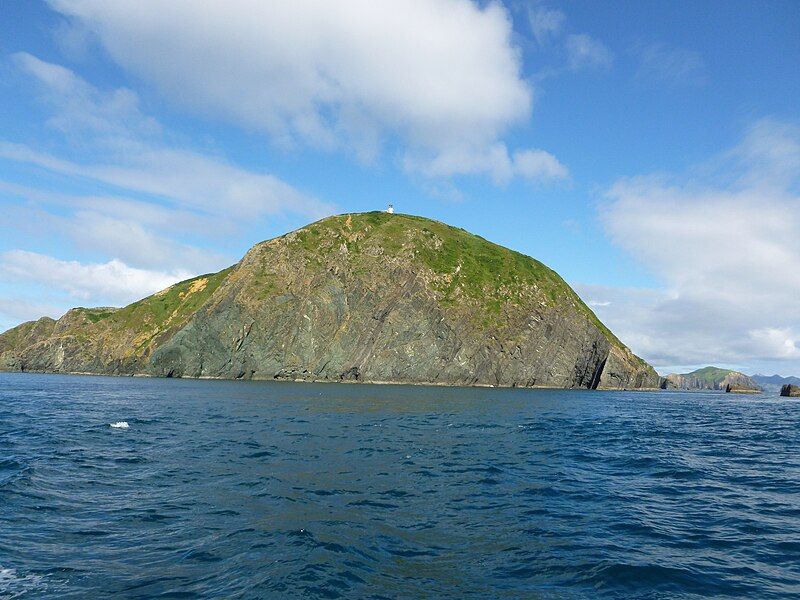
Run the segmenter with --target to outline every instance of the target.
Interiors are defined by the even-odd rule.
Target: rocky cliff
[[[780,394],[783,397],[800,397],[800,385],[790,384],[786,384],[781,387]]]
[[[670,374],[661,380],[661,388],[666,389],[711,390],[725,390],[729,388],[736,389],[759,390],[761,389],[753,379],[746,375],[736,371],[709,366],[686,374]]]
[[[221,272],[187,280],[124,308],[73,309],[57,321],[46,318],[26,323],[0,335],[0,369],[186,377],[428,383],[455,385],[537,386],[600,388],[657,388],[659,379],[654,370],[619,341],[555,272],[535,260],[439,222],[413,216],[373,212],[331,217],[253,247],[238,264]]]

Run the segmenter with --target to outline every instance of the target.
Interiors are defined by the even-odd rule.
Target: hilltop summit
[[[484,385],[625,388],[658,387],[658,375],[610,332],[559,275],[536,260],[440,222],[410,215],[370,212],[333,216],[253,247],[239,263],[225,270],[185,281],[121,309],[73,309],[57,321],[46,318],[23,324],[0,335],[0,369],[160,376]]]

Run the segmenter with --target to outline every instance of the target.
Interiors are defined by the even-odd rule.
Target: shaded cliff
[[[800,385],[790,384],[784,384],[780,391],[780,396],[785,397],[800,397]]]
[[[709,366],[684,374],[670,374],[661,380],[661,388],[666,389],[712,390],[740,389],[749,390],[761,390],[759,386],[751,377],[736,371]]]
[[[331,217],[253,247],[237,265],[223,271],[188,280],[121,309],[73,309],[56,322],[49,318],[21,325],[0,336],[0,369],[158,376],[431,383],[455,385],[541,386],[600,388],[657,388],[658,374],[619,341],[556,273],[537,261],[450,226],[424,218],[373,212]]]

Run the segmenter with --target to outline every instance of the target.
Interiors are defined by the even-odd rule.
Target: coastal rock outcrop
[[[727,384],[725,390],[726,393],[749,394],[757,394],[763,391],[759,388],[755,387],[747,387],[735,385]]]
[[[561,277],[540,262],[443,223],[414,216],[373,212],[334,216],[253,247],[238,264],[223,271],[182,282],[122,309],[74,309],[57,321],[50,319],[23,324],[0,336],[0,369],[160,376],[447,384],[451,385],[542,386],[596,388],[657,388],[659,378],[651,366],[636,356],[606,328]]]
[[[800,385],[789,384],[785,384],[781,389],[780,394],[783,397],[800,397]]]

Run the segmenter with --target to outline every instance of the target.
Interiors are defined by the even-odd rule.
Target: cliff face
[[[661,381],[661,387],[665,389],[710,390],[725,390],[729,388],[736,389],[760,390],[758,384],[750,377],[740,372],[714,367],[707,367],[685,374],[669,374]]]
[[[401,214],[363,213],[328,218],[281,237],[256,245],[235,267],[181,283],[123,309],[74,309],[56,322],[48,319],[22,325],[0,336],[0,369],[202,377],[427,383],[473,385],[627,388],[658,387],[656,372],[618,341],[556,273],[534,260],[442,223]]]
[[[800,397],[800,385],[790,384],[786,384],[781,387],[780,394],[783,397]]]

